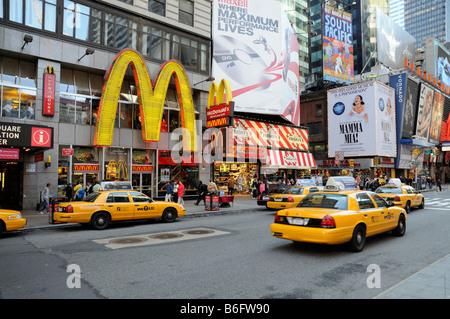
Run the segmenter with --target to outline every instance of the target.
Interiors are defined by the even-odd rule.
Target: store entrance
[[[134,189],[145,194],[150,197],[153,197],[151,192],[152,188],[152,174],[146,173],[136,173],[132,174],[132,183],[133,189]]]
[[[87,182],[91,182],[98,181],[98,173],[74,173],[73,178],[73,182],[72,184],[74,188],[79,184],[83,184],[84,188],[85,187],[87,186]]]
[[[3,209],[9,209],[20,210],[22,209],[23,181],[23,163],[19,162],[2,162],[0,165],[0,207]]]

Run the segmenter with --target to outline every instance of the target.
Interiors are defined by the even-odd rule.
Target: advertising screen
[[[349,84],[354,82],[354,64],[353,49],[352,26],[352,18],[351,14],[325,4],[322,9],[323,14],[323,76],[324,80]]]
[[[421,82],[420,88],[420,92],[418,109],[416,127],[416,133],[415,135],[423,138],[428,141],[431,122],[433,105],[434,95],[434,90],[430,87],[422,83]]]
[[[429,135],[429,140],[430,142],[435,144],[439,144],[441,133],[441,129],[443,116],[443,112],[445,97],[441,94],[437,92],[435,92],[434,98],[433,105]]]
[[[272,0],[245,0],[241,1],[213,0],[213,51],[212,74],[216,79],[227,79],[230,83],[233,93],[233,100],[235,104],[235,111],[244,112],[279,115],[296,125],[300,125],[298,40],[280,2]]]
[[[373,156],[395,157],[397,153],[396,144],[395,99],[395,93],[394,89],[376,81],[372,81],[345,87],[328,91],[328,121],[329,125],[328,136],[328,157],[334,157],[337,152],[344,152],[344,157]]]

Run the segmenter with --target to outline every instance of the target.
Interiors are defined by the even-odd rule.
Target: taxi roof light
[[[390,181],[385,185],[387,185],[401,186],[403,184],[399,178],[392,178],[388,180]]]
[[[339,191],[347,189],[351,189],[356,190],[357,188],[358,190],[356,181],[353,177],[343,176],[338,176],[334,177],[329,177],[326,185],[324,189],[326,191]]]

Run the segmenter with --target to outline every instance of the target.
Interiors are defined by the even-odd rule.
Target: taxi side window
[[[106,202],[109,203],[119,203],[130,202],[128,195],[126,192],[116,192],[114,193],[110,193],[107,198]]]
[[[368,209],[375,208],[375,206],[370,198],[367,194],[363,193],[358,193],[360,194],[356,194],[356,197],[360,210],[364,209]]]
[[[133,200],[133,202],[149,202],[150,200],[150,198],[143,194],[138,192],[131,192],[128,194],[130,194]]]
[[[309,190],[309,194],[310,193],[318,192],[320,190],[317,188],[310,188]]]
[[[406,187],[406,190],[408,194],[413,194],[414,193],[411,187]]]
[[[384,200],[378,195],[376,194],[372,194],[372,196],[374,200],[377,205],[378,208],[388,207],[388,206]]]

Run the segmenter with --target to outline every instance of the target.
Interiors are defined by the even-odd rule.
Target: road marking
[[[145,246],[157,244],[177,242],[178,241],[184,241],[194,239],[230,234],[229,232],[206,228],[196,228],[194,229],[188,229],[166,232],[120,237],[109,238],[97,240],[93,240],[95,243],[102,244],[111,249],[117,249],[129,247]]]

